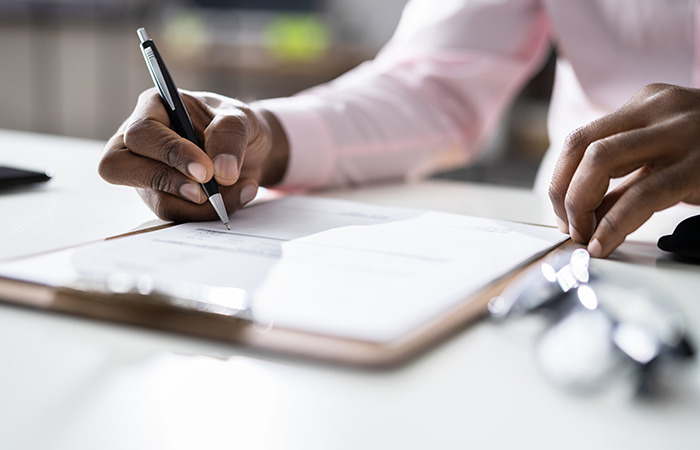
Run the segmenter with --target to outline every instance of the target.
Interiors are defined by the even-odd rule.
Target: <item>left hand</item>
[[[558,160],[551,183],[549,193],[561,230],[569,233],[575,242],[588,243],[588,249],[593,257],[606,257],[623,242],[626,236],[638,228],[656,212],[680,202],[700,204],[700,90],[663,84],[651,84],[641,89],[621,108],[571,133],[567,139]],[[630,174],[629,178],[607,194],[610,179],[626,176]]]

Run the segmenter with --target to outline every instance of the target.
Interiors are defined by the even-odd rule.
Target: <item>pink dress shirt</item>
[[[290,162],[282,186],[312,188],[346,186],[386,179],[419,177],[438,170],[467,164],[474,159],[517,92],[542,65],[553,43],[559,55],[548,121],[550,147],[541,166],[535,189],[545,191],[559,150],[568,132],[624,104],[639,89],[648,83],[661,82],[685,86],[700,86],[700,12],[695,0],[412,0],[407,4],[395,34],[373,61],[367,62],[335,80],[288,98],[265,100],[260,103],[278,117],[290,140]]]

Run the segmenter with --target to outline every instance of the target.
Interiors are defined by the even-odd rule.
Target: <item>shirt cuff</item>
[[[319,111],[321,106],[318,100],[311,96],[301,96],[271,99],[258,101],[255,105],[266,109],[276,116],[286,134],[289,145],[289,157],[287,169],[281,182],[274,188],[318,188],[327,186],[331,179],[334,165],[333,148],[331,134]]]

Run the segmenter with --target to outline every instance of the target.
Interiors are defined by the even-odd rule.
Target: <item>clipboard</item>
[[[247,308],[234,311],[207,310],[182,302],[174,302],[172,297],[164,297],[156,292],[145,295],[132,292],[117,293],[86,286],[51,285],[9,277],[0,272],[0,300],[12,304],[48,311],[221,341],[270,353],[331,363],[377,369],[396,367],[413,359],[486,315],[488,301],[502,291],[504,287],[554,249],[564,252],[569,245],[561,246],[565,239],[561,239],[544,250],[531,255],[513,269],[486,283],[479,289],[461,298],[449,307],[430,317],[426,317],[422,323],[389,340],[362,339],[267,323],[259,323]],[[133,236],[171,228],[167,225],[111,238],[115,240],[129,239]]]

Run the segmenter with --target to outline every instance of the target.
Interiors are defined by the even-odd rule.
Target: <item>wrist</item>
[[[256,108],[255,111],[259,118],[266,124],[270,134],[270,151],[262,166],[262,171],[259,184],[266,187],[273,186],[282,180],[286,172],[289,159],[289,143],[285,132],[276,116],[271,112],[263,108]]]

